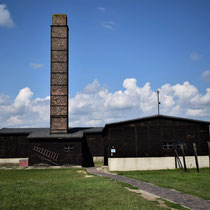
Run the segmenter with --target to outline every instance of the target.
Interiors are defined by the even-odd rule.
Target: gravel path
[[[90,167],[92,168],[87,168],[88,173],[94,174],[100,176],[104,176],[115,180],[121,182],[127,183],[137,188],[148,192],[158,196],[166,200],[174,202],[179,204],[190,209],[199,210],[210,210],[210,201],[199,198],[195,196],[186,194],[175,190],[157,186],[149,183],[144,182],[123,176],[112,174],[108,172],[104,171],[98,170],[100,168],[94,167]]]

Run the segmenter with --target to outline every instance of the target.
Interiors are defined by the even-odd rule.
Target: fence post
[[[207,141],[209,153],[209,168],[210,166],[210,141]]]
[[[178,168],[177,165],[177,158],[175,154],[175,168],[177,169]]]
[[[184,167],[185,173],[187,170],[185,158],[184,147],[182,144],[181,147],[183,158]]]
[[[197,152],[196,144],[194,143],[193,142],[193,146],[195,157],[196,167],[198,173],[199,171],[199,165],[198,161]]]
[[[178,162],[179,167],[182,169],[183,169],[183,167],[180,159],[178,153],[176,149],[175,150],[175,156],[176,154],[175,160],[178,161],[176,162],[176,166],[177,166],[177,162]]]

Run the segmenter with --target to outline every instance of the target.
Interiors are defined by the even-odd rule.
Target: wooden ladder
[[[49,150],[34,146],[33,149],[33,150],[42,155],[54,161],[58,161],[59,155],[60,154],[50,151]]]

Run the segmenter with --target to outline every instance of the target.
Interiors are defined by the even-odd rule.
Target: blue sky
[[[21,0],[17,1],[9,0],[0,2],[0,102],[1,110],[0,127],[11,126],[49,126],[49,114],[50,70],[50,29],[52,14],[61,13],[67,14],[70,33],[69,52],[69,68],[71,125],[103,125],[108,122],[128,119],[157,113],[156,108],[156,90],[160,89],[162,102],[161,113],[166,114],[206,120],[210,120],[210,12],[210,1],[188,0],[95,0],[88,1],[84,0],[35,0]]]

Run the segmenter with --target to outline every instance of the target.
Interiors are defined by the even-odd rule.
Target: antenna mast
[[[157,94],[158,106],[158,116],[160,114],[160,110],[159,106],[161,103],[159,100],[159,96],[160,92],[161,91],[157,90]]]

